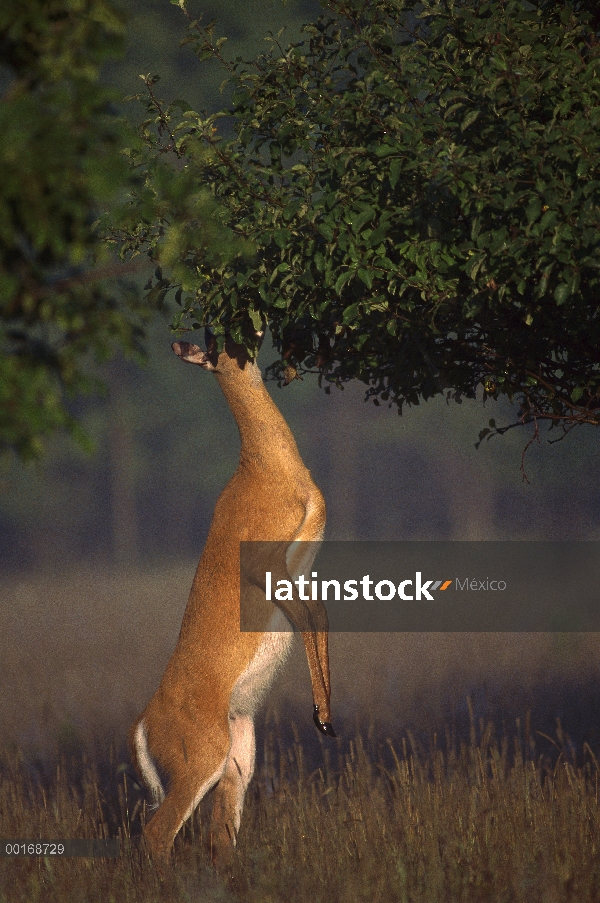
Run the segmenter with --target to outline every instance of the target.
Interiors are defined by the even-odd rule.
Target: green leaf
[[[288,244],[291,237],[291,233],[289,229],[285,228],[279,228],[274,230],[273,236],[276,244],[283,250]]]
[[[283,211],[283,216],[284,220],[289,221],[296,216],[301,205],[301,201],[299,199],[295,199],[286,205]]]
[[[334,287],[337,294],[340,296],[344,286],[349,280],[353,276],[353,271],[348,269],[344,271],[339,275]]]
[[[479,110],[471,110],[465,117],[461,125],[461,132],[463,132],[479,118],[481,111]]]
[[[392,188],[395,188],[399,180],[402,169],[403,162],[401,158],[396,158],[391,162],[390,169],[390,184]]]
[[[456,111],[464,106],[464,102],[458,102],[449,106],[444,112],[443,117],[445,121],[451,118],[452,114],[456,112]]]
[[[471,279],[475,280],[480,269],[486,258],[485,255],[474,256],[467,269],[468,274]]]
[[[371,234],[368,239],[368,243],[371,248],[377,247],[379,245],[384,241],[387,235],[388,229],[387,224],[379,225]]]
[[[355,232],[358,233],[363,227],[363,226],[373,218],[376,212],[376,208],[368,206],[364,208],[359,212],[355,214],[350,214],[349,220]]]
[[[565,303],[571,293],[569,284],[564,282],[560,282],[556,289],[555,288],[554,297],[556,301],[559,306]]]
[[[579,287],[581,279],[581,272],[577,270],[573,275],[569,283],[569,290],[572,295],[576,293]]]
[[[333,238],[334,232],[333,228],[330,224],[326,222],[321,222],[317,227],[318,232],[325,238],[330,242]]]
[[[558,213],[554,210],[549,210],[544,213],[540,222],[540,229],[542,232],[551,227],[556,223],[558,219]]]
[[[250,308],[248,312],[254,328],[256,332],[260,332],[263,327],[263,322],[262,317],[260,311]]]
[[[359,303],[357,302],[350,305],[344,310],[343,314],[342,321],[345,325],[349,325],[355,321],[359,312]]]
[[[589,168],[589,163],[585,158],[581,158],[579,162],[577,167],[576,174],[577,178],[580,179],[584,177],[588,174]]]
[[[542,200],[538,197],[534,197],[529,203],[526,209],[526,217],[529,224],[533,223],[539,217],[542,207]]]
[[[373,271],[362,268],[358,268],[358,275],[362,282],[370,289],[372,288],[373,280]]]

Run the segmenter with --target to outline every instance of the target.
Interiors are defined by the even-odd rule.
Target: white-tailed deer
[[[211,527],[194,579],[177,644],[157,691],[130,733],[130,750],[137,769],[159,807],[143,831],[152,857],[161,865],[168,861],[175,836],[209,789],[216,786],[211,825],[211,852],[216,865],[227,865],[236,841],[245,793],[254,769],[255,743],[253,718],[258,703],[287,652],[293,634],[289,631],[241,632],[240,627],[240,541],[277,541],[287,552],[278,577],[293,579],[310,567],[325,526],[325,502],[300,457],[293,435],[265,388],[259,368],[242,347],[228,339],[224,351],[218,355],[214,338],[209,341],[207,353],[185,341],[172,345],[177,356],[214,373],[238,425],[241,441],[240,465],[217,502]],[[301,627],[312,681],[315,723],[323,733],[335,736],[330,723],[330,690],[326,622],[316,603],[278,603],[295,625]],[[264,570],[255,587],[264,599]],[[166,796],[159,773],[168,777]],[[296,544],[312,540],[308,547]]]

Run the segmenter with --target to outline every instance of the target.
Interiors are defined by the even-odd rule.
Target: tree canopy
[[[164,207],[150,229],[143,217],[142,191],[134,195],[121,222],[122,256],[147,251],[160,266],[149,290],[154,298],[173,294],[177,305],[174,328],[210,326],[222,342],[226,331],[252,349],[255,330],[266,322],[283,357],[273,370],[287,381],[305,369],[317,369],[325,382],[363,381],[374,403],[416,404],[439,393],[473,398],[481,382],[489,396],[505,395],[520,402],[519,422],[542,419],[563,427],[600,422],[600,254],[600,52],[593,15],[584,4],[491,0],[425,0],[415,8],[405,0],[328,0],[326,15],[304,29],[304,40],[288,45],[272,35],[269,51],[252,62],[228,61],[211,25],[191,20],[188,40],[201,59],[219,58],[232,91],[232,106],[210,116],[190,109],[183,100],[164,107],[150,91],[143,146],[131,153],[137,171],[145,173],[145,201],[155,190],[157,161],[221,204],[221,221],[246,243],[245,250],[228,261],[212,259],[178,214],[178,206]]]

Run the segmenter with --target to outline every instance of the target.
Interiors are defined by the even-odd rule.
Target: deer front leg
[[[322,603],[311,603],[315,611],[315,617],[306,603],[295,596],[292,600],[278,601],[273,602],[286,616],[291,623],[301,631],[307,659],[311,681],[313,700],[313,721],[320,732],[332,737],[336,736],[330,721],[330,679],[328,661],[327,615]],[[326,627],[318,631],[314,630],[315,620],[320,628]]]
[[[335,737],[336,735],[330,723],[330,694],[331,696],[328,648],[328,631],[319,631],[315,634],[316,638],[318,660],[321,666],[322,673],[326,696],[326,706],[320,710],[315,703],[315,709],[313,714],[313,718],[318,729],[327,735]]]
[[[327,736],[336,737],[331,723],[329,677],[327,670],[327,678],[322,670],[318,647],[318,640],[324,636],[327,643],[327,633],[306,632],[302,634],[310,673],[313,696],[313,720],[318,730]]]
[[[288,542],[258,544],[255,553],[244,560],[244,581],[259,588],[262,594],[266,594],[266,572],[270,573],[272,587],[285,583],[290,587],[291,598],[271,600],[286,616],[291,623],[302,633],[311,680],[314,707],[313,720],[320,731],[329,736],[336,736],[330,721],[330,679],[328,657],[328,621],[326,609],[321,600],[301,599],[290,573],[292,569],[285,560],[291,546]],[[314,542],[306,543],[308,554],[313,558],[318,544]],[[302,548],[296,540],[293,553]]]
[[[330,680],[328,656],[328,621],[325,607],[321,601],[312,600],[308,603],[296,597],[295,592],[293,600],[277,601],[275,603],[291,622],[295,626],[301,631],[311,679],[313,699],[313,721],[320,732],[332,737],[336,736],[331,724],[330,697]]]

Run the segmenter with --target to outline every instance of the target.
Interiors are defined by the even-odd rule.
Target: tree
[[[592,7],[585,4],[514,0],[426,0],[412,9],[405,0],[329,0],[329,15],[306,27],[304,40],[286,47],[272,36],[270,51],[251,63],[227,61],[211,26],[192,20],[188,39],[201,59],[219,58],[233,88],[232,107],[209,116],[179,106],[162,107],[148,96],[162,139],[147,121],[144,148],[133,155],[151,193],[157,154],[174,149],[178,168],[197,186],[207,187],[226,212],[225,224],[256,248],[254,256],[237,256],[227,264],[211,262],[197,245],[171,230],[169,242],[161,232],[176,219],[166,208],[151,232],[133,228],[140,199],[132,201],[130,227],[121,250],[124,255],[145,250],[164,264],[150,290],[173,294],[178,306],[173,328],[211,327],[222,344],[226,331],[252,349],[255,330],[266,322],[283,357],[274,371],[287,382],[304,369],[317,369],[325,382],[364,381],[369,397],[402,407],[444,392],[455,399],[473,397],[482,382],[489,397],[504,394],[520,402],[519,423],[546,419],[553,425],[600,424],[600,296],[600,53]]]
[[[69,398],[100,387],[100,381],[91,377],[91,360],[106,360],[120,347],[127,355],[142,355],[145,323],[155,310],[135,287],[115,283],[125,269],[110,257],[94,222],[101,214],[114,209],[135,179],[123,151],[137,140],[125,122],[114,114],[114,100],[121,100],[119,93],[104,86],[100,79],[102,65],[119,53],[126,25],[112,0],[5,0],[0,6],[0,56],[4,69],[4,91],[0,98],[0,173],[0,450],[12,448],[23,458],[36,457],[43,449],[43,437],[63,427],[83,444],[90,445],[71,409]],[[175,173],[154,187],[153,202],[176,204],[180,180]],[[212,217],[214,204],[195,203],[195,216]],[[146,211],[150,218],[158,216],[155,206]],[[210,235],[224,235],[213,227]],[[215,249],[212,261],[221,259]]]
[[[126,162],[119,153],[123,128],[107,109],[113,95],[97,82],[102,62],[117,52],[123,31],[122,19],[108,0],[49,0],[7,0],[0,7],[0,53],[9,81],[0,100],[0,128],[3,138],[0,150],[0,418],[0,446],[13,448],[24,457],[33,457],[42,450],[42,436],[62,426],[82,438],[64,400],[64,393],[88,389],[91,383],[78,359],[90,350],[105,357],[115,342],[130,350],[137,348],[141,333],[138,309],[132,299],[121,305],[87,271],[100,243],[90,226],[101,204],[107,202],[127,177]]]

